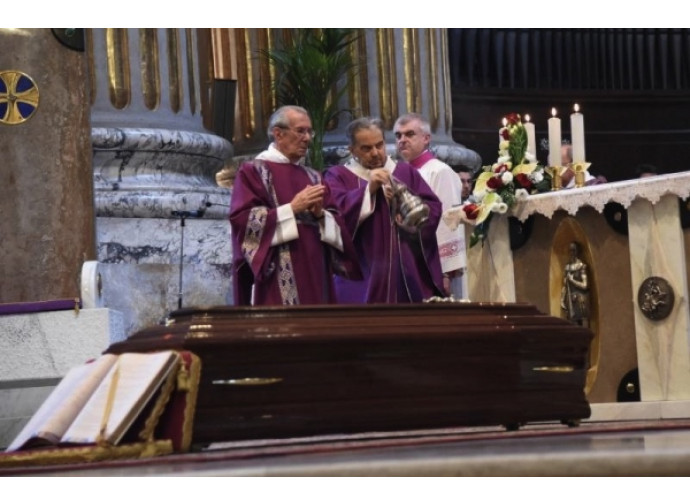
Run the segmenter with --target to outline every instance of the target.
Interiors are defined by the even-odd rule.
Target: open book
[[[153,353],[127,353],[120,355],[106,354],[93,361],[70,370],[6,450],[13,451],[28,447],[50,444],[90,444],[102,441],[113,445],[118,443],[149,403],[168,377],[172,379],[180,363],[180,356],[172,350]]]

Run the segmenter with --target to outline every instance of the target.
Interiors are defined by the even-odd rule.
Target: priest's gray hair
[[[379,118],[361,117],[350,122],[346,128],[346,136],[351,147],[355,145],[355,136],[360,130],[367,129],[374,127],[379,129],[385,138],[385,129],[383,121]]]
[[[431,135],[431,130],[430,123],[421,115],[417,113],[408,113],[399,117],[396,121],[394,127],[403,126],[408,123],[414,120],[418,120],[420,123],[420,127],[421,131],[425,134]]]
[[[286,114],[290,111],[297,112],[305,115],[309,117],[308,111],[303,107],[295,105],[285,105],[277,109],[270,117],[268,125],[267,132],[269,138],[272,142],[275,139],[272,132],[275,127],[284,128],[289,128],[290,124]]]

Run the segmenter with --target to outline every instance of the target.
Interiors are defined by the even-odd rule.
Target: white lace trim
[[[526,200],[518,202],[512,210],[512,214],[523,222],[532,214],[540,214],[550,219],[557,210],[564,210],[571,215],[575,215],[582,206],[592,206],[597,212],[602,213],[606,204],[610,202],[617,202],[627,209],[635,199],[640,198],[655,204],[666,194],[673,194],[683,199],[690,197],[690,171],[610,183],[556,191],[529,196]]]

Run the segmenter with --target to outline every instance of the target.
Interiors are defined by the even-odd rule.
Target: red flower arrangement
[[[511,113],[505,117],[504,125],[499,131],[499,149],[497,162],[492,165],[484,166],[482,171],[476,178],[473,193],[468,202],[461,206],[447,210],[442,218],[452,228],[457,227],[461,221],[475,225],[470,242],[470,247],[485,239],[493,213],[505,213],[520,200],[533,193],[548,191],[551,185],[550,177],[537,162],[533,154],[527,152],[527,134],[519,114]]]

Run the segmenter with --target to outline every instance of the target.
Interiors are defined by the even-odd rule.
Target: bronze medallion
[[[674,303],[674,293],[670,284],[664,279],[660,277],[649,277],[642,282],[638,291],[638,306],[644,315],[651,320],[661,320],[667,317],[672,310]]]

